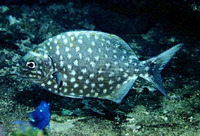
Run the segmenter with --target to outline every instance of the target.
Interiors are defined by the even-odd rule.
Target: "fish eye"
[[[35,69],[36,65],[35,61],[31,60],[27,62],[26,65],[26,66],[31,70]]]

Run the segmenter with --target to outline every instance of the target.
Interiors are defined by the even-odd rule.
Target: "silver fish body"
[[[138,77],[142,77],[155,85],[164,95],[168,97],[164,89],[161,78],[160,73],[164,66],[179,49],[181,48],[182,44],[179,44],[173,47],[161,54],[146,61],[139,61],[134,53],[127,43],[120,38],[118,36],[102,32],[94,31],[72,31],[70,32],[62,33],[47,40],[40,44],[34,49],[26,54],[20,61],[20,66],[21,74],[36,83],[41,85],[41,86],[54,93],[63,96],[76,98],[91,97],[106,99],[119,103],[129,91],[134,82]]]

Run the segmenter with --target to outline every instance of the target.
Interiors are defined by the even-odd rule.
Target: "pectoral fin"
[[[62,82],[63,79],[63,75],[59,72],[56,72],[54,73],[53,74],[54,79],[55,78],[57,83],[59,87],[62,87],[63,80]]]

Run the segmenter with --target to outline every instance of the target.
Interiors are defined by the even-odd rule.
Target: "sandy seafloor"
[[[28,121],[27,114],[35,109],[39,104],[41,100],[48,101],[51,105],[51,114],[50,129],[46,128],[46,135],[53,136],[196,136],[200,135],[200,94],[199,90],[200,60],[200,12],[198,2],[171,1],[160,3],[154,0],[151,4],[144,0],[138,4],[129,5],[128,0],[125,2],[113,0],[104,3],[99,1],[82,0],[56,2],[45,0],[34,2],[17,2],[13,0],[6,2],[1,2],[0,9],[0,136],[3,128],[5,136],[12,135],[10,134],[19,130],[12,122],[16,120]],[[115,103],[107,100],[93,99],[75,99],[62,97],[51,93],[32,83],[12,73],[16,70],[16,64],[23,55],[29,50],[46,39],[63,32],[80,29],[97,30],[112,33],[118,35],[129,44],[141,61],[150,58],[179,43],[184,43],[184,47],[175,55],[162,72],[163,82],[166,89],[171,100],[166,99],[159,91],[150,92],[152,86],[145,81],[140,79],[136,81],[132,88],[120,104]],[[167,3],[167,7],[163,6]]]

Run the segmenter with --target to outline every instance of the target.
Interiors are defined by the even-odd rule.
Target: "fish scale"
[[[173,47],[161,54],[146,61],[139,61],[135,54],[126,42],[117,36],[115,35],[97,31],[70,31],[58,35],[48,39],[26,54],[20,61],[20,75],[29,79],[56,94],[68,97],[78,98],[93,97],[111,100],[118,103],[122,100],[138,77],[142,77],[155,85],[164,95],[168,97],[163,86],[160,74],[165,65],[177,51],[181,48],[182,44],[179,44]]]

